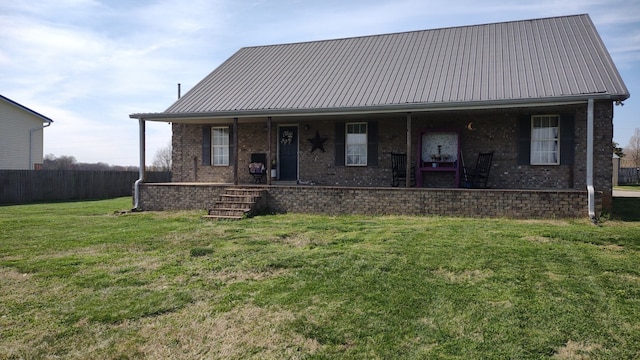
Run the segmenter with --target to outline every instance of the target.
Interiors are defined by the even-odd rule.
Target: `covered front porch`
[[[572,190],[540,190],[431,188],[356,187],[300,185],[240,185],[216,183],[144,183],[140,184],[139,209],[147,211],[178,210],[207,210],[213,207],[225,190],[231,187],[254,188],[264,189],[266,195],[264,212],[273,213],[284,213],[288,212],[333,215],[359,214],[364,215],[390,215],[484,217],[498,218],[502,217],[522,219],[541,218],[578,218],[587,216],[588,195],[586,191]],[[596,197],[597,210],[601,209],[602,193],[597,192]]]

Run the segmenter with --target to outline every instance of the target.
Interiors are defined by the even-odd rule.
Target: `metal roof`
[[[585,99],[589,97],[623,100],[629,97],[628,91],[589,16],[584,14],[568,16],[340,39],[242,48],[207,76],[163,113],[155,114],[132,114],[132,118],[207,117],[382,111],[401,111],[448,107],[494,106]]]

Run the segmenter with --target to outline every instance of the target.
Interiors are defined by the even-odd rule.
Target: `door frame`
[[[277,150],[276,154],[277,164],[277,175],[276,179],[279,180],[281,179],[281,172],[280,168],[281,166],[280,155],[281,151],[280,134],[280,128],[285,127],[295,127],[297,135],[296,144],[297,149],[296,154],[296,174],[294,180],[286,180],[289,181],[299,181],[300,162],[300,158],[299,154],[300,150],[300,128],[299,124],[284,124],[278,124],[276,133],[277,139],[276,138],[277,144]]]

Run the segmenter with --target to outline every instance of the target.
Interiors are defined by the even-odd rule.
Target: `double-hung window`
[[[346,166],[367,166],[367,123],[346,123]]]
[[[531,119],[531,144],[530,163],[533,165],[555,165],[560,164],[560,115],[534,115]]]
[[[212,143],[211,150],[212,152],[211,157],[212,161],[212,165],[217,166],[229,166],[229,127],[214,127],[210,130],[212,131],[211,136]]]

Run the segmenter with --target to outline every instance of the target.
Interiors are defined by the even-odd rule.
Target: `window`
[[[346,166],[367,166],[367,123],[346,123]]]
[[[211,157],[212,161],[212,165],[217,166],[229,166],[229,127],[215,127],[210,130],[212,131],[211,136],[212,143],[211,150],[212,152]]]
[[[559,127],[560,119],[559,115],[536,115],[531,117],[531,146],[530,163],[533,165],[556,165],[560,163],[560,155],[559,151],[560,147],[560,140]]]

